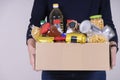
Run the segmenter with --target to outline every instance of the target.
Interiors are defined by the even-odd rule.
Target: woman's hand
[[[116,56],[117,48],[115,47],[111,47],[111,56],[112,66],[113,68],[116,64]]]
[[[111,50],[111,60],[112,64],[111,62],[111,67],[114,67],[116,64],[116,57],[117,49],[117,45],[116,42],[112,41],[110,42]],[[113,44],[114,46],[112,46]],[[116,46],[115,46],[115,45],[116,45]]]
[[[30,58],[30,63],[32,66],[34,70],[35,68],[34,64],[35,62],[35,40],[31,38],[30,39],[29,38],[27,42],[28,46],[28,50]]]

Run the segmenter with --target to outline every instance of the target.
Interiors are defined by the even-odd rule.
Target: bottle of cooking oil
[[[51,11],[49,16],[50,22],[51,25],[55,25],[54,22],[54,21],[59,20],[60,20],[60,27],[63,33],[64,28],[63,25],[63,15],[60,9],[59,8],[59,4],[55,3],[54,2],[53,7],[52,11]]]

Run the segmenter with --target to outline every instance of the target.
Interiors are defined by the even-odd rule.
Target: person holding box
[[[116,30],[114,25],[112,19],[111,13],[110,0],[34,0],[34,3],[31,16],[30,23],[28,27],[26,38],[26,40],[30,57],[30,62],[34,70],[34,65],[35,47],[35,41],[32,36],[31,33],[31,25],[40,26],[40,21],[45,19],[47,16],[47,20],[49,23],[49,16],[51,9],[52,11],[52,5],[55,3],[57,3],[61,6],[59,7],[62,12],[64,16],[64,21],[66,21],[68,19],[72,19],[76,20],[80,23],[84,20],[88,20],[90,16],[98,14],[101,14],[105,25],[109,25],[114,31],[115,32],[115,36],[111,39],[110,40],[110,44],[111,48],[110,48],[112,55],[112,66],[115,66],[116,62],[116,54],[118,50],[118,38]],[[106,80],[106,72],[104,71],[61,71],[57,70],[59,71],[43,71],[42,74],[42,80]]]

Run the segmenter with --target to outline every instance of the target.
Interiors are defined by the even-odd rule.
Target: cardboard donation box
[[[108,70],[112,69],[110,67],[110,58],[109,47],[109,43],[87,43],[83,44],[77,43],[36,43],[36,48],[35,65],[35,69],[38,70]]]

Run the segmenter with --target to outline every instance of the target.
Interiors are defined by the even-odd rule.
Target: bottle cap
[[[59,6],[59,4],[58,3],[54,3],[53,6],[53,8],[58,8]]]

